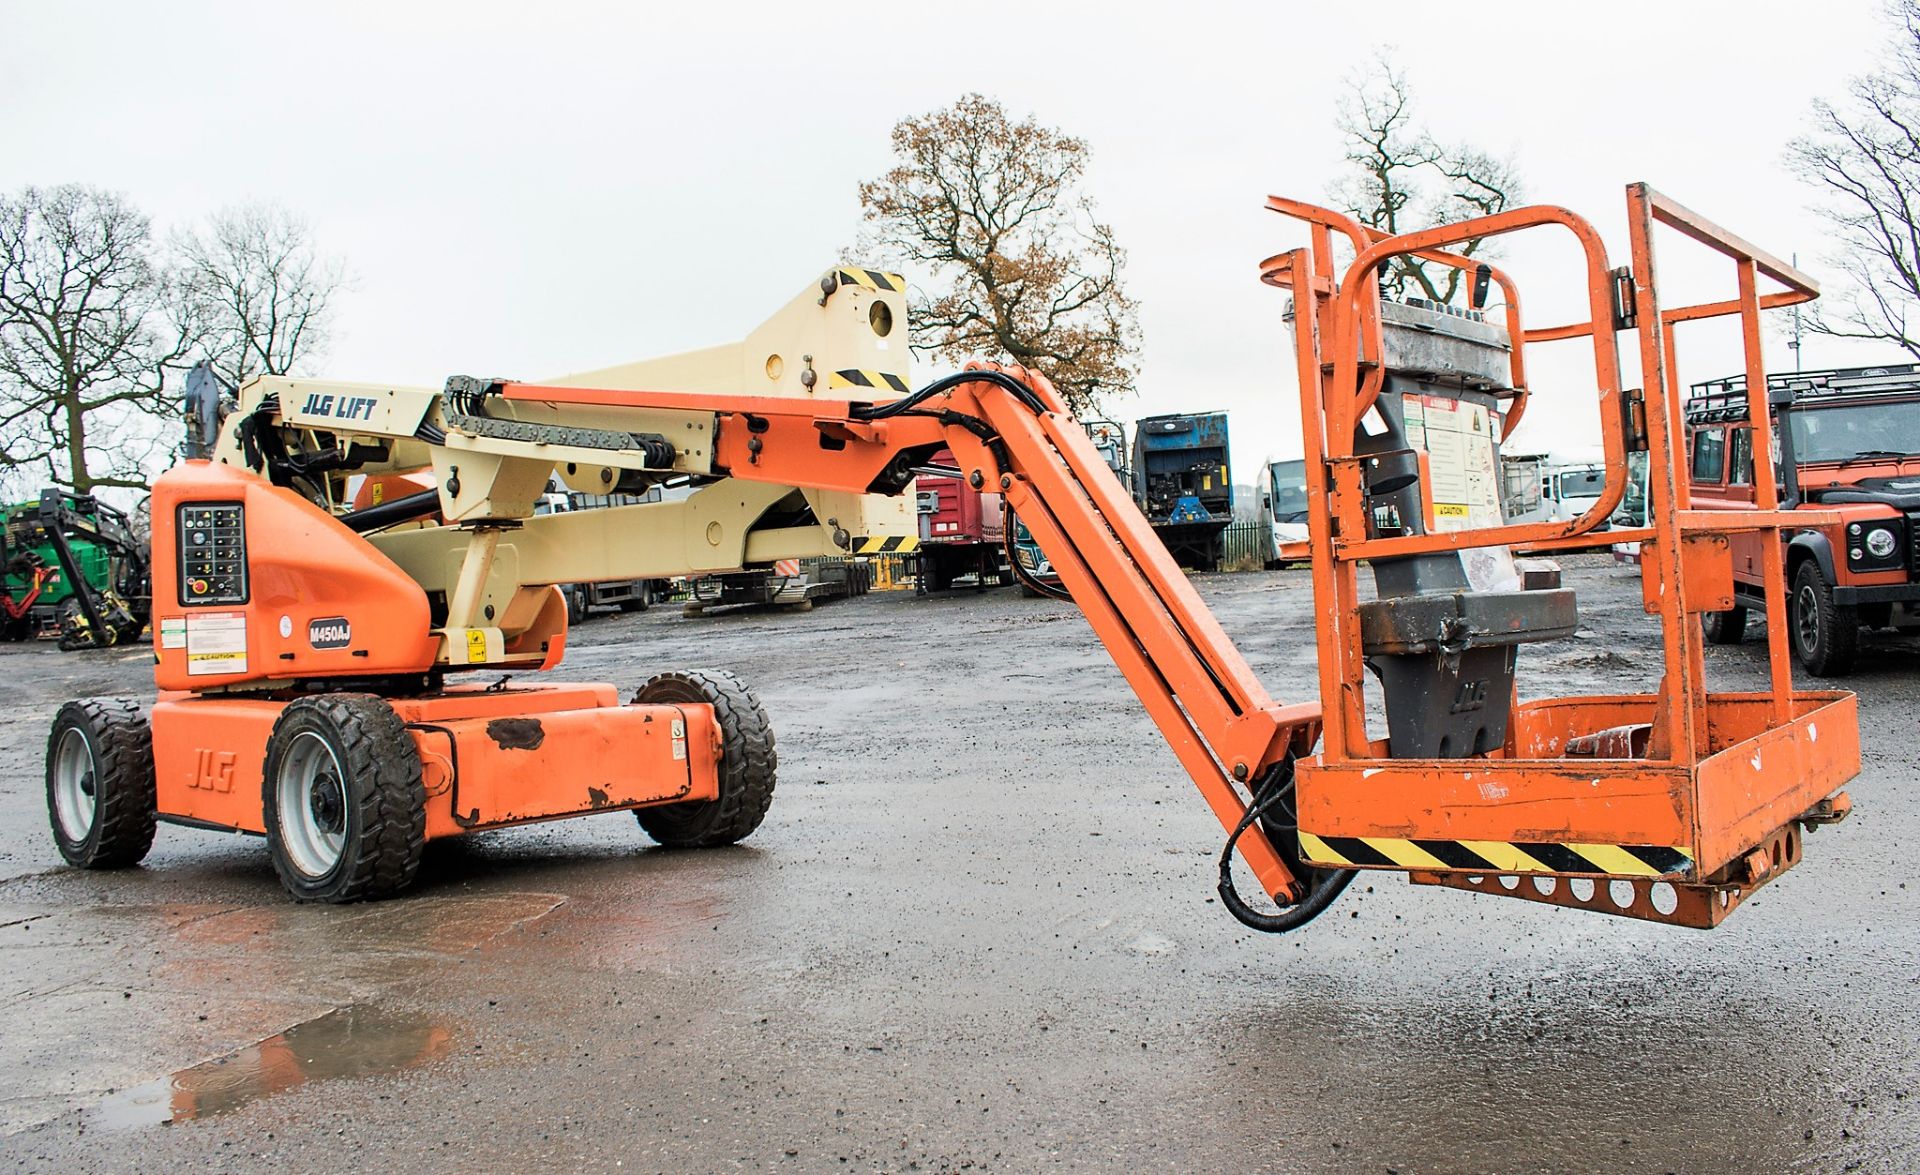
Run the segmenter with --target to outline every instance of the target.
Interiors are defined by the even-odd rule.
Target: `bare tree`
[[[1518,204],[1524,192],[1515,161],[1466,144],[1442,144],[1415,120],[1413,93],[1391,54],[1381,51],[1369,67],[1351,77],[1337,108],[1336,125],[1344,140],[1350,172],[1335,185],[1334,197],[1344,210],[1370,227],[1397,234],[1494,213]],[[1439,303],[1452,303],[1463,290],[1464,272],[1409,257],[1394,258],[1381,282],[1393,297],[1415,294]],[[1486,238],[1474,238],[1452,250],[1466,256],[1481,256],[1487,251]]]
[[[317,251],[306,222],[285,208],[272,203],[253,203],[223,210],[212,216],[204,229],[178,234],[175,239],[184,293],[207,328],[207,354],[227,375],[243,380],[257,374],[286,375],[324,347],[332,302],[344,280],[340,260]]]
[[[1808,309],[1804,321],[1809,330],[1830,336],[1890,342],[1920,359],[1920,332],[1909,326],[1909,317],[1920,303],[1920,1],[1901,0],[1886,7],[1891,33],[1880,69],[1853,80],[1842,103],[1814,102],[1812,131],[1789,144],[1788,166],[1823,198],[1816,209],[1833,228],[1836,248],[1825,258],[1842,279],[1826,297]]]
[[[1046,374],[1078,415],[1096,412],[1103,395],[1133,391],[1138,332],[1136,306],[1121,287],[1125,254],[1080,188],[1090,152],[1085,142],[1031,120],[1012,122],[998,102],[970,93],[950,107],[900,122],[891,133],[896,167],[858,189],[866,225],[860,247],[928,278],[935,293],[915,293],[910,309],[910,339],[915,350],[957,362],[974,356],[1005,357]]]
[[[153,467],[172,452],[177,411],[164,392],[165,376],[196,342],[197,324],[176,310],[169,278],[153,258],[150,222],[119,195],[74,184],[47,189],[29,188],[0,199],[0,443],[0,469],[13,484],[45,478],[84,494],[102,487],[145,488]]]

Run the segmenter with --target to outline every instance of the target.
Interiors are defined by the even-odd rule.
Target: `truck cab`
[[[1906,364],[1770,375],[1767,390],[1778,452],[1773,453],[1782,507],[1840,515],[1837,524],[1785,532],[1791,646],[1802,667],[1815,676],[1843,676],[1854,668],[1864,630],[1920,626],[1920,406],[1920,365]],[[1738,376],[1694,386],[1686,407],[1689,480],[1695,508],[1756,510],[1746,380]],[[1736,593],[1733,609],[1706,615],[1708,640],[1735,644],[1744,634],[1748,609],[1761,607],[1764,559],[1759,534],[1735,534],[1732,539]]]
[[[1266,542],[1263,563],[1269,569],[1308,558],[1308,501],[1304,458],[1268,462],[1262,471],[1259,510]]]
[[[1565,521],[1580,518],[1591,508],[1605,490],[1606,472],[1604,465],[1596,460],[1550,462],[1543,471],[1541,492],[1550,521]]]

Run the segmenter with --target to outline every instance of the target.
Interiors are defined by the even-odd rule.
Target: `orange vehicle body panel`
[[[239,469],[193,459],[167,472],[156,481],[152,498],[152,617],[156,683],[161,690],[202,690],[245,682],[302,677],[422,673],[433,665],[437,649],[425,593],[415,581],[352,530],[296,494]],[[190,589],[194,580],[181,556],[177,514],[182,506],[229,503],[243,507],[248,577],[244,601],[201,605],[180,599],[184,580]],[[316,645],[315,624],[329,636],[319,637]]]
[[[433,696],[387,699],[408,727],[420,755],[427,798],[427,838],[607,810],[716,798],[720,739],[711,706],[702,704],[622,705],[611,685],[583,684],[489,690],[479,686],[455,688]],[[165,693],[151,712],[158,810],[162,816],[255,833],[264,832],[263,773],[268,738],[285,702],[268,698]]]

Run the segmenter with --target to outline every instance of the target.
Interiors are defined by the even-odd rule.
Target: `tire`
[[[722,735],[718,798],[710,801],[692,801],[635,809],[640,827],[657,843],[671,848],[714,847],[736,843],[755,831],[771,805],[778,765],[774,736],[766,714],[744,684],[731,673],[709,669],[657,674],[643,685],[632,700],[637,704],[711,704]]]
[[[1703,617],[1703,630],[1708,643],[1719,645],[1732,645],[1740,643],[1744,637],[1748,619],[1748,612],[1744,606],[1738,605],[1724,611],[1707,612]]]
[[[631,588],[632,594],[626,598],[620,600],[617,606],[621,612],[628,613],[645,611],[652,602],[650,585],[643,581]]]
[[[150,727],[140,704],[133,699],[93,698],[68,702],[58,711],[49,737],[46,766],[48,812],[54,839],[63,858],[71,865],[92,869],[124,868],[139,863],[150,850],[156,832],[156,798]]]
[[[425,842],[425,791],[417,748],[398,715],[384,699],[362,693],[303,697],[283,708],[269,739],[263,773],[263,808],[272,861],[284,887],[296,900],[341,903],[387,897],[406,889],[415,879]]]
[[[1833,603],[1831,588],[1817,561],[1807,558],[1794,574],[1791,608],[1791,641],[1796,657],[1809,674],[1819,677],[1844,676],[1854,668],[1860,640],[1859,617],[1856,608]]]
[[[1019,582],[1019,590],[1022,598],[1033,599],[1045,598],[1045,594],[1031,586],[1025,581]]]
[[[562,592],[565,599],[569,626],[579,625],[585,618],[588,608],[586,597],[586,590],[582,585],[570,584],[562,587]]]
[[[85,615],[77,598],[70,596],[60,605],[58,616],[59,637],[56,646],[63,651],[74,651],[95,647]]]

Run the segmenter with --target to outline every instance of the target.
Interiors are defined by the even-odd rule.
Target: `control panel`
[[[179,600],[186,606],[245,604],[249,598],[243,505],[238,502],[196,502],[179,505],[177,512],[180,566]]]

